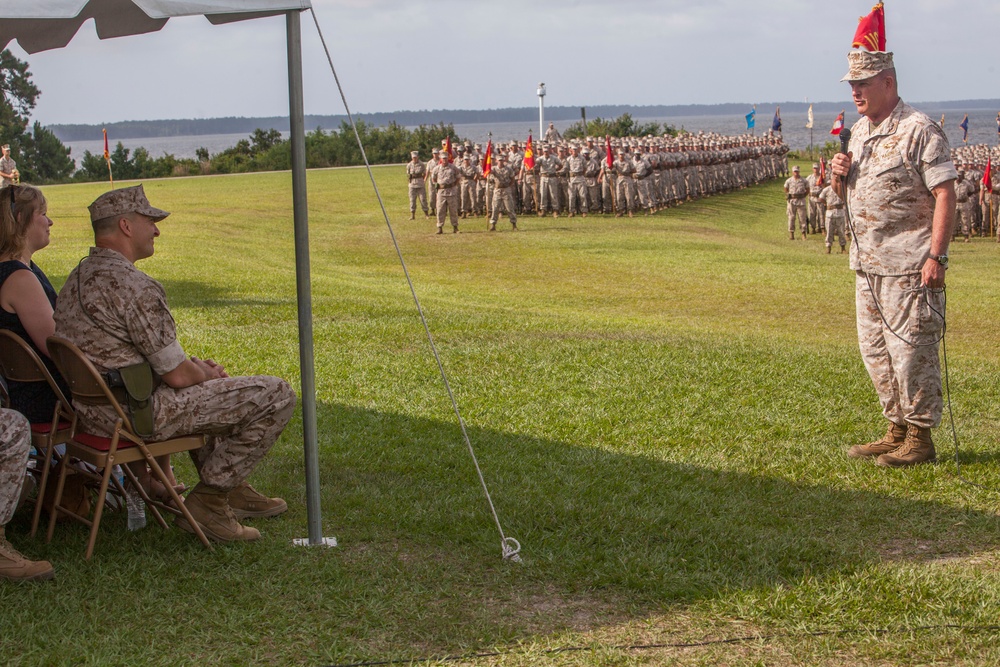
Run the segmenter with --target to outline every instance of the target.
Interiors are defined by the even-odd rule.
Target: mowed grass
[[[324,534],[338,537],[336,549],[292,547],[291,540],[307,535],[300,412],[250,481],[290,502],[286,516],[258,523],[263,540],[206,551],[189,534],[154,526],[129,534],[123,516],[106,515],[93,560],[84,562],[85,528],[61,525],[51,545],[26,538],[26,518],[18,516],[7,533],[23,552],[55,562],[55,583],[0,587],[0,655],[10,664],[227,664],[310,665],[465,656],[464,665],[826,665],[991,664],[999,662],[1000,554],[996,331],[1000,328],[996,277],[1000,248],[988,241],[954,245],[949,279],[947,354],[963,474],[992,488],[984,491],[958,482],[950,430],[936,431],[940,464],[895,472],[845,458],[846,446],[881,435],[885,425],[856,347],[853,278],[844,255],[824,255],[820,239],[788,241],[780,182],[685,205],[650,218],[523,218],[520,232],[486,233],[484,220],[461,221],[462,234],[435,236],[431,220],[408,221],[403,167],[380,167],[374,172],[506,534],[521,541],[523,564],[502,561],[499,538],[368,180],[361,169],[309,172],[309,209]],[[234,374],[269,373],[299,382],[290,174],[276,173],[146,182],[151,203],[174,213],[162,226],[155,256],[139,266],[164,284],[187,352],[217,359]],[[47,188],[54,243],[35,258],[59,286],[91,243],[86,207],[105,187],[98,184]],[[196,481],[191,464],[177,457],[180,478]]]

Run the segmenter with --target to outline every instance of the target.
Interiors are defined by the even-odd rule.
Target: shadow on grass
[[[8,631],[0,647],[13,661],[20,654],[58,663],[82,656],[95,663],[137,660],[160,635],[156,625],[137,626],[132,621],[152,608],[172,619],[171,641],[160,642],[154,663],[189,660],[195,654],[204,662],[294,664],[441,655],[533,640],[549,633],[592,630],[738,590],[774,588],[810,577],[846,577],[882,559],[888,548],[894,560],[928,554],[993,548],[1000,523],[994,515],[870,493],[796,484],[747,472],[721,471],[489,430],[469,429],[505,532],[521,541],[524,564],[505,562],[500,558],[500,539],[456,424],[329,404],[318,407],[325,534],[339,537],[338,549],[290,547],[290,540],[307,533],[298,420],[251,480],[259,489],[289,498],[291,509],[284,518],[256,522],[265,538],[253,544],[221,546],[209,554],[188,534],[151,527],[137,534],[126,533],[122,517],[107,517],[93,561],[82,561],[86,533],[80,526],[62,527],[50,548],[18,538],[30,554],[52,558],[58,569],[57,584],[18,589],[0,587],[0,603],[8,612]],[[91,624],[91,609],[100,609],[106,625]],[[193,480],[193,471],[180,469],[183,479]]]

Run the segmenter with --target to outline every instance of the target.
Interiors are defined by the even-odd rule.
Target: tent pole
[[[306,497],[308,524],[308,545],[323,545],[318,450],[315,378],[311,294],[306,173],[306,165],[302,71],[300,10],[286,13],[290,130],[295,254],[300,362],[302,415],[306,482]]]

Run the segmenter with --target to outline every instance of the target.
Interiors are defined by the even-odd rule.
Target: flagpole
[[[492,218],[492,212],[491,208],[492,204],[490,194],[490,187],[489,174],[486,175],[487,180],[486,187],[486,196],[487,230],[489,226],[489,222]],[[490,171],[492,171],[493,165],[493,159],[492,154],[493,150],[492,143],[492,134],[491,130],[488,134],[488,153],[487,158],[489,161],[490,167]]]

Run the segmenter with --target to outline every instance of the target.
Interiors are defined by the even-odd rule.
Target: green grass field
[[[461,234],[435,236],[432,221],[409,222],[402,166],[374,170],[505,531],[522,543],[522,565],[501,560],[499,539],[365,172],[358,169],[309,172],[309,201],[324,534],[338,537],[336,549],[292,547],[291,539],[307,535],[300,414],[250,481],[289,500],[290,512],[259,523],[262,541],[205,551],[188,533],[151,527],[129,534],[122,516],[106,515],[93,560],[84,562],[85,528],[61,525],[51,545],[26,538],[26,517],[16,517],[7,534],[26,554],[54,561],[58,579],[45,585],[0,585],[0,661],[15,665],[116,664],[320,665],[465,656],[460,665],[979,665],[999,663],[1000,585],[1000,423],[997,416],[998,245],[984,240],[952,246],[947,358],[964,475],[992,489],[976,489],[957,480],[950,430],[935,431],[940,464],[895,472],[845,458],[846,446],[881,435],[885,426],[858,352],[854,330],[853,279],[845,256],[825,254],[820,238],[789,242],[779,182],[683,206],[650,218],[522,219],[519,232],[486,233],[484,220],[463,221]],[[270,373],[299,383],[290,173],[152,181],[145,186],[153,205],[170,210],[154,257],[139,265],[165,285],[187,352],[223,362],[232,374]],[[47,188],[54,243],[34,257],[59,287],[91,241],[86,207],[105,187],[91,184]],[[190,462],[177,458],[180,479],[196,481]]]

